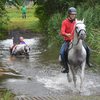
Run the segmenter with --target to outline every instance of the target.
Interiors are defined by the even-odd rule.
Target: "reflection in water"
[[[43,95],[47,96],[52,95],[50,96],[63,95],[79,95],[78,92],[80,84],[80,79],[79,75],[80,73],[80,69],[77,77],[77,88],[74,88],[74,86],[73,82],[68,84],[66,74],[62,74],[60,71],[60,67],[61,68],[59,64],[58,58],[60,50],[60,47],[57,47],[55,46],[51,48],[47,48],[47,42],[45,39],[37,38],[33,38],[31,39],[25,39],[25,42],[31,47],[29,59],[23,58],[16,58],[9,61],[11,62],[8,62],[10,57],[9,48],[10,47],[12,47],[12,40],[10,39],[0,41],[0,62],[1,66],[6,66],[6,68],[10,70],[6,71],[3,71],[3,75],[1,76],[0,77],[0,89],[2,93],[3,91],[4,90],[9,89],[11,93],[17,94],[15,95],[17,96],[45,96]],[[99,95],[100,93],[100,75],[96,72],[100,72],[100,69],[98,68],[95,69],[86,67],[85,74],[83,89],[83,91],[82,95]]]

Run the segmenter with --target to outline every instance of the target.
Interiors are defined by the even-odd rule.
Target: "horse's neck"
[[[82,40],[80,38],[79,41],[76,33],[74,35],[74,40],[73,45],[74,49],[78,49],[77,50],[82,48]]]

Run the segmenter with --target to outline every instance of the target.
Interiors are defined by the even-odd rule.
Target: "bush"
[[[7,17],[7,12],[6,12],[4,3],[0,0],[0,39],[5,39],[6,37],[6,30],[5,32],[6,28],[5,30],[4,25],[7,25],[7,23],[9,20],[8,15]]]
[[[85,23],[87,31],[87,38],[86,40],[88,44],[92,47],[96,46],[94,47],[96,48],[100,46],[98,44],[97,46],[97,41],[99,41],[98,35],[90,28],[99,28],[100,20],[100,13],[99,15],[100,10],[100,6],[97,4],[96,3],[95,7],[89,7],[86,11],[83,7],[82,9],[81,6],[79,6],[75,9],[77,9],[77,13],[76,17],[78,20],[82,20],[83,18],[85,19]],[[51,44],[55,43],[59,45],[63,43],[64,41],[64,40],[60,34],[62,21],[68,17],[68,12],[66,12],[65,17],[64,15],[63,17],[61,13],[53,14],[48,21],[48,31],[49,39],[49,43],[53,43]]]
[[[61,45],[64,41],[63,36],[62,38],[60,31],[61,31],[61,27],[62,21],[66,18],[62,17],[62,14],[58,13],[56,14],[53,15],[53,17],[52,15],[48,21],[48,34],[49,40],[49,44],[53,44],[54,43],[58,45]]]

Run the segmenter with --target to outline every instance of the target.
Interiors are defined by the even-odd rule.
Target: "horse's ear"
[[[84,17],[82,21],[84,24]]]
[[[75,20],[77,24],[77,19],[75,19]]]

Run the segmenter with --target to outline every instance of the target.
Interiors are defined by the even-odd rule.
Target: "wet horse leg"
[[[76,87],[76,83],[77,79],[76,76],[76,72],[74,66],[71,66],[72,75],[73,75],[74,87]]]
[[[68,72],[67,75],[68,82],[71,82],[72,80]]]
[[[85,65],[85,61],[84,61],[81,66],[81,73],[80,77],[81,81],[80,88],[80,92],[82,92],[83,85],[84,73]]]

